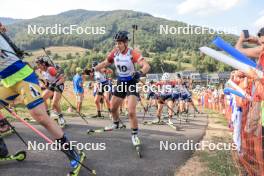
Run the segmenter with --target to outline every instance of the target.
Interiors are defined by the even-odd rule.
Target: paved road
[[[72,139],[82,143],[105,143],[105,150],[101,150],[85,151],[87,158],[85,164],[97,171],[97,175],[102,176],[172,176],[177,168],[184,164],[191,155],[193,151],[175,150],[160,150],[160,141],[167,142],[173,146],[180,142],[187,142],[187,140],[199,141],[202,137],[205,131],[207,124],[207,117],[204,113],[187,123],[183,122],[184,131],[176,131],[166,125],[154,126],[140,125],[140,134],[143,145],[143,158],[139,160],[132,146],[130,136],[130,128],[122,130],[104,133],[89,135],[85,133],[88,128],[101,127],[107,125],[110,121],[107,119],[89,119],[89,125],[85,125],[78,117],[66,119],[71,123],[65,130],[71,140]],[[68,165],[68,160],[61,152],[51,151],[33,151],[27,151],[27,159],[23,162],[0,162],[0,176],[65,176],[70,169]],[[30,141],[45,142],[19,122],[15,122],[14,125],[25,139]],[[26,149],[22,142],[14,135],[5,138],[11,154],[20,149]],[[84,176],[89,175],[85,169],[82,169],[80,175]],[[33,125],[38,129],[46,133],[46,132],[40,125]],[[128,126],[128,121],[124,119],[124,123]],[[98,149],[95,145],[93,149]],[[144,118],[147,120],[151,118]]]

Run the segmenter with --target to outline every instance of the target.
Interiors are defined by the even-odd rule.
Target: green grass
[[[231,176],[238,175],[238,172],[234,164],[234,162],[232,159],[231,152],[229,151],[222,150],[218,150],[214,152],[201,151],[198,155],[200,157],[200,161],[206,163],[206,166],[207,164],[209,170],[206,171],[201,175],[208,176],[214,175],[219,176]]]
[[[210,151],[205,150],[203,151],[199,151],[195,154],[199,157],[201,162],[205,163],[208,168],[204,173],[201,174],[204,176],[209,176],[213,175],[218,176],[230,176],[239,175],[238,171],[233,160],[231,150],[218,150]],[[213,118],[214,119],[216,124],[220,124],[226,126],[227,126],[228,123],[224,116],[215,112],[211,110],[205,110],[206,113],[209,114],[209,118]],[[214,136],[212,137],[213,141],[210,141],[216,144],[219,143],[224,143],[232,145],[231,144],[232,140],[230,135],[226,136]]]
[[[84,55],[87,50],[87,49],[79,47],[73,46],[52,46],[45,49],[50,51],[52,55],[56,53],[62,58],[60,58],[54,61],[57,63],[63,63],[73,61],[77,59],[74,57],[73,59],[65,60],[66,55],[70,53],[71,53],[73,57],[77,53],[79,53],[79,57],[85,56]],[[25,60],[29,62],[35,61],[34,60],[38,57],[46,54],[44,52],[42,49],[37,50],[30,51],[28,51],[32,53],[32,56],[26,58]],[[195,70],[195,69],[192,64],[188,63],[181,62],[181,65],[182,69],[180,70]],[[164,62],[171,64],[177,65],[177,63],[178,62],[174,61],[165,60]],[[147,57],[146,60],[150,62],[151,60],[152,62],[152,58]]]
[[[79,47],[71,46],[52,46],[54,47],[50,47],[46,48],[46,51],[51,51],[51,54],[55,54],[56,53],[60,56],[65,58],[67,54],[71,53],[73,57],[74,55],[75,57],[76,52],[77,54],[78,52],[80,57],[84,55],[85,51],[87,51],[87,49]],[[45,55],[44,51],[42,49],[38,49],[40,50],[28,51],[32,53],[32,56],[26,58],[26,62],[27,61],[31,62],[32,61],[36,58],[40,56]],[[61,60],[56,60],[56,62],[61,62],[70,61],[68,60],[62,60],[62,58],[59,59]]]
[[[224,126],[228,126],[228,123],[226,119],[223,114],[220,114],[213,111],[211,111],[211,115],[213,119],[214,117],[216,120],[216,122],[214,123],[220,124]]]
[[[225,125],[223,126],[226,126],[228,125],[228,122],[227,121],[223,119],[220,119],[214,123]]]
[[[192,64],[188,63],[181,62],[181,65],[182,69],[180,70],[195,70],[195,68]],[[164,60],[165,64],[166,63],[177,65],[177,62],[175,61]],[[146,58],[147,61],[150,62],[152,61],[152,58]]]

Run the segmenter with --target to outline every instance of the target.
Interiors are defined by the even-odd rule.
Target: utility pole
[[[138,28],[139,27],[135,24],[132,25],[133,31],[132,35],[133,35],[132,42],[132,46],[134,49],[135,41],[135,32]]]

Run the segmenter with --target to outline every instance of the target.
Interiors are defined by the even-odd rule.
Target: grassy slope
[[[62,57],[66,57],[67,54],[71,53],[73,57],[78,52],[80,56],[84,55],[84,54],[87,49],[79,47],[73,46],[53,46],[51,47],[46,48],[46,52],[48,49],[53,54],[57,53],[58,55]],[[25,60],[30,61],[31,61],[35,59],[36,57],[40,56],[45,55],[44,51],[42,49],[38,49],[40,50],[28,51],[31,52],[33,55]],[[64,60],[60,60],[61,63]]]
[[[78,52],[80,56],[83,56],[85,52],[87,49],[79,47],[71,46],[52,46],[45,49],[51,51],[52,54],[58,53],[57,54],[62,57],[66,57],[67,54],[71,53],[73,57]],[[44,51],[41,49],[38,50],[30,51],[33,55],[32,56],[27,58],[26,60],[30,62],[34,60],[37,57],[43,55],[45,55]],[[193,64],[187,63],[181,63],[183,70],[195,70],[195,68],[191,65]],[[64,60],[61,58],[55,61],[56,62],[60,63],[63,62],[67,62],[71,60]],[[174,64],[177,65],[177,62],[175,61],[167,61],[167,60],[163,62]],[[147,58],[148,61],[152,61],[152,58]]]

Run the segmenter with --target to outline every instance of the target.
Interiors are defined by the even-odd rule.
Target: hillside
[[[8,35],[14,40],[17,45],[23,49],[33,51],[33,55],[26,60],[32,61],[37,56],[45,54],[40,49],[45,46],[50,51],[56,62],[60,62],[69,77],[74,73],[77,66],[84,68],[90,65],[93,60],[100,60],[104,59],[106,55],[113,47],[114,43],[112,38],[117,31],[122,30],[128,30],[132,35],[132,25],[137,23],[138,27],[135,36],[135,47],[139,49],[145,58],[151,58],[151,73],[161,72],[161,60],[164,60],[164,70],[170,72],[178,71],[187,69],[196,70],[202,72],[226,71],[232,69],[228,66],[213,60],[209,57],[201,57],[198,48],[204,45],[210,45],[211,40],[217,35],[207,33],[198,35],[194,34],[160,34],[160,25],[167,26],[171,28],[185,27],[189,25],[183,22],[177,21],[173,21],[162,18],[155,17],[146,13],[127,10],[103,11],[89,11],[80,9],[68,11],[55,15],[41,16],[31,19],[14,21],[7,25],[8,31]],[[43,29],[63,28],[72,25],[84,28],[89,28],[93,34],[83,34],[81,35],[74,33],[70,35],[63,34],[55,35],[51,31],[41,34],[39,30],[37,35],[32,33],[28,34],[28,26],[33,26]],[[222,34],[222,38],[234,44],[238,36]]]
[[[8,25],[9,35],[15,40],[18,45],[24,49],[31,50],[49,46],[62,46],[66,45],[71,46],[77,46],[90,49],[95,48],[99,48],[104,50],[108,50],[113,46],[112,37],[118,30],[128,30],[132,35],[132,25],[137,23],[138,29],[135,38],[137,46],[151,52],[165,52],[170,48],[179,48],[195,50],[197,51],[199,47],[210,42],[215,35],[208,34],[200,35],[196,35],[160,34],[160,25],[172,27],[183,27],[189,25],[183,22],[167,20],[162,18],[158,18],[146,13],[138,12],[127,10],[103,11],[72,10],[55,15],[43,16],[27,20],[21,20],[12,24]],[[59,24],[63,27],[72,25],[76,25],[79,27],[93,27],[94,30],[93,35],[85,34],[79,35],[75,33],[71,35],[65,35],[61,34],[59,35],[45,34],[39,35],[30,33],[28,35],[28,25],[39,27],[53,27]],[[224,35],[225,38],[234,43],[236,37],[232,35]],[[104,28],[104,34],[97,34],[100,27]]]
[[[17,19],[2,17],[0,17],[0,22],[5,25],[8,25],[13,24],[17,22],[21,21],[21,19]]]
[[[67,54],[72,53],[70,54],[75,55],[77,53],[82,56],[84,55],[86,49],[80,47],[70,46],[56,46],[54,47],[47,47],[46,50],[51,52],[52,54],[56,54],[55,53],[62,57],[66,57]],[[38,50],[31,51],[33,59],[34,58],[35,58],[39,56],[45,55],[44,51],[42,49],[38,49]]]

